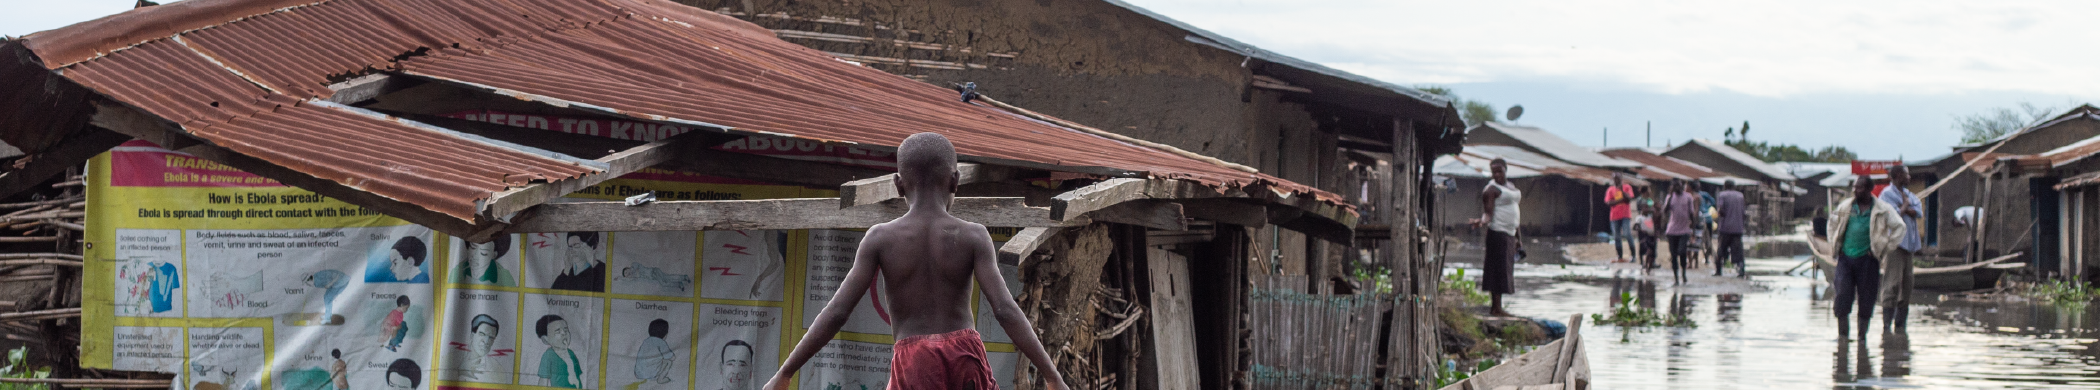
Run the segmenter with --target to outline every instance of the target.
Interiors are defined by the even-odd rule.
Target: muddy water
[[[2100,388],[2100,353],[2091,349],[2100,335],[2100,309],[2061,309],[2047,305],[1945,301],[1934,294],[1919,292],[1907,335],[1883,335],[1878,323],[1865,341],[1839,342],[1827,286],[1817,278],[1781,274],[1801,259],[1750,259],[1750,280],[1701,278],[1683,286],[1671,286],[1666,271],[1649,280],[1633,269],[1584,264],[1556,265],[1519,265],[1518,292],[1508,299],[1508,311],[1525,316],[1564,319],[1573,314],[1608,312],[1617,291],[1631,292],[1657,311],[1682,313],[1696,322],[1697,328],[1622,329],[1610,326],[1588,326],[1583,329],[1595,380],[1594,389],[1950,388]]]

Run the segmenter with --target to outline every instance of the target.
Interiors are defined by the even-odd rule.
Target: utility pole
[[[1648,121],[1646,124],[1646,144],[1648,148],[1653,148],[1652,141],[1652,121]]]
[[[1609,131],[1608,127],[1604,127],[1602,134],[1603,142],[1600,149],[1607,148],[1609,147]]]

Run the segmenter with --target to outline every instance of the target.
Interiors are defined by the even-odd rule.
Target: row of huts
[[[803,146],[888,150],[906,135],[931,130],[953,138],[964,163],[960,204],[983,206],[987,225],[1018,229],[1001,249],[1001,262],[1020,269],[1021,301],[1071,381],[1086,388],[1428,388],[1440,361],[1434,296],[1443,264],[1425,249],[1434,226],[1460,216],[1438,211],[1438,159],[1545,153],[1539,164],[1569,157],[1531,149],[1460,147],[1466,133],[1451,100],[1259,49],[1119,1],[872,2],[589,0],[190,0],[136,10],[0,43],[0,79],[13,86],[0,92],[0,139],[23,153],[0,179],[3,195],[25,199],[112,146],[140,140],[393,216],[472,243],[515,232],[845,228],[896,213],[896,195],[882,167],[726,152],[718,146],[755,139],[792,140]],[[643,206],[555,199],[647,168],[838,192],[837,199],[752,201],[666,200]],[[646,140],[602,139],[459,112],[503,112],[553,118],[636,122],[692,131]],[[64,316],[31,320],[83,334],[101,332]],[[82,306],[79,294],[52,302],[22,302],[16,307]],[[1527,166],[1545,172],[1590,175],[1589,167]],[[109,375],[61,363],[58,377]],[[8,252],[51,252],[50,243],[16,243]],[[78,283],[80,268],[55,267],[60,282]],[[966,101],[956,89],[967,82],[981,98]],[[1719,176],[1711,172],[1653,171],[1660,175]],[[1035,388],[1024,367],[1013,385]],[[1282,312],[1336,320],[1309,323]]]
[[[1523,193],[1520,233],[1527,235],[1556,236],[1595,234],[1609,230],[1609,207],[1602,201],[1615,176],[1635,187],[1661,188],[1671,182],[1690,182],[1698,191],[1716,192],[1732,180],[1750,203],[1752,230],[1770,232],[1803,213],[1795,207],[1797,198],[1810,193],[1783,165],[1765,162],[1718,141],[1695,139],[1670,148],[1609,148],[1598,150],[1580,146],[1538,127],[1488,122],[1470,128],[1461,154],[1441,157],[1433,169],[1444,182],[1444,201],[1436,219],[1448,227],[1456,227],[1481,213],[1478,195],[1488,180],[1490,162],[1500,158],[1508,164],[1507,176]]]
[[[2071,108],[2058,115],[1985,142],[1953,146],[1947,155],[1904,162],[1916,179],[1913,190],[1920,193],[1926,209],[1923,238],[1936,256],[1974,261],[2015,254],[2040,276],[2092,281],[2100,264],[2100,215],[2100,159],[2091,158],[2100,153],[2100,108],[2087,104]],[[1966,223],[1957,222],[1957,214],[1967,206],[1981,217]]]

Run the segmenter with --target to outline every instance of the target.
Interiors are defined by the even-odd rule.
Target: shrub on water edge
[[[2080,308],[2100,296],[2100,290],[2085,282],[2081,281],[2049,280],[2028,285],[2027,294],[2030,298],[2049,302],[2055,305]]]
[[[1470,305],[1484,305],[1489,303],[1491,298],[1488,294],[1478,289],[1478,282],[1465,278],[1465,269],[1461,268],[1451,275],[1446,276],[1440,286],[1440,290],[1461,294],[1464,302]]]

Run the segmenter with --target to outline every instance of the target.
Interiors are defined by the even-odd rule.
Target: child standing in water
[[[888,383],[890,389],[997,389],[970,308],[970,289],[974,280],[999,321],[1021,353],[1028,357],[1051,389],[1062,390],[1068,388],[1020,308],[1008,293],[995,261],[996,250],[985,227],[956,218],[947,212],[957,190],[959,179],[954,148],[945,137],[931,132],[912,135],[899,146],[896,186],[911,208],[903,217],[869,228],[860,244],[853,264],[833,297],[765,388],[771,390],[785,390],[796,371],[834,337],[879,272],[889,290],[895,342]]]

